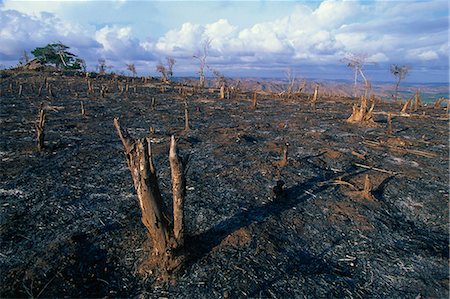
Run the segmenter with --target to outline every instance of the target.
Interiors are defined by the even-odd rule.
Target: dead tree
[[[418,108],[422,107],[422,103],[420,95],[420,91],[418,90],[416,90],[414,101],[414,111],[415,113],[418,109]]]
[[[46,111],[44,108],[43,102],[42,104],[41,102],[39,113],[39,118],[37,123],[36,124],[37,143],[37,147],[38,151],[42,151],[44,148],[44,131],[45,125]]]
[[[401,110],[401,113],[406,113],[408,106],[411,106],[412,100],[412,98],[410,98],[403,106]]]
[[[353,106],[353,110],[351,115],[347,120],[348,123],[363,123],[367,124],[374,123],[373,116],[373,111],[375,103],[375,101],[372,102],[371,106],[368,110],[367,107],[367,100],[365,96],[361,96],[361,102],[359,108],[356,103]]]
[[[312,108],[315,109],[316,104],[318,97],[319,84],[316,84],[313,97],[311,104]]]
[[[364,186],[362,191],[361,191],[363,198],[367,199],[368,200],[373,200],[374,198],[372,193],[373,187],[373,186],[368,174],[366,174],[364,181]]]
[[[192,57],[196,59],[199,61],[199,86],[200,88],[204,88],[205,84],[205,77],[204,70],[206,65],[206,61],[211,45],[211,38],[206,38],[202,43],[202,53],[197,54]]]
[[[157,110],[156,109],[156,102],[155,97],[152,97],[151,102],[151,111]]]
[[[19,86],[18,97],[20,98],[22,96],[23,86],[21,83]]]
[[[292,69],[290,68],[288,68],[286,72],[286,77],[288,82],[287,95],[287,99],[292,98],[294,90],[295,79],[295,75]]]
[[[133,75],[131,76],[136,76],[137,72],[136,71],[135,65],[133,64],[127,64],[126,66],[128,71],[131,71],[129,72]]]
[[[288,161],[288,149],[290,144],[287,142],[286,142],[283,148],[282,156],[281,160],[275,162],[275,166],[279,167],[280,170],[287,165]]]
[[[297,93],[302,93],[306,86],[306,80],[302,80],[302,82],[299,86]]]
[[[367,55],[368,54],[355,54],[351,53],[344,57],[342,61],[346,63],[347,63],[347,67],[352,68],[354,71],[354,96],[356,97],[357,88],[357,84],[358,74],[360,74],[363,79],[365,83],[365,97],[368,98],[368,93],[370,89],[370,83],[367,79],[363,71],[364,64],[366,63]]]
[[[441,107],[442,102],[445,101],[445,98],[442,97],[442,98],[437,99],[434,104],[433,108],[436,109],[440,109]]]
[[[178,155],[176,142],[174,136],[171,137],[169,156],[169,160],[171,169],[173,198],[173,223],[169,217],[167,209],[163,202],[159,186],[156,168],[153,163],[153,159],[150,138],[143,138],[135,140],[130,137],[126,129],[121,127],[118,119],[114,118],[114,124],[124,147],[127,163],[131,173],[138,198],[139,204],[142,214],[142,221],[148,232],[153,244],[153,252],[148,261],[141,266],[144,267],[150,267],[154,270],[158,270],[163,277],[176,271],[184,263],[184,255],[183,251],[184,239],[184,202],[186,186],[185,175],[187,160],[186,158],[182,158]]]
[[[84,116],[86,115],[85,110],[84,103],[81,99],[80,103],[81,109],[81,115]]]
[[[252,108],[255,109],[257,108],[257,93],[258,92],[254,91],[252,101]]]
[[[225,86],[223,83],[220,87],[220,99],[224,99],[225,97]]]
[[[395,91],[394,100],[397,100],[398,96],[398,90],[400,82],[406,77],[409,71],[410,67],[405,65],[401,66],[396,64],[394,64],[390,66],[390,70],[391,74],[395,76],[397,78],[397,82],[395,87]]]

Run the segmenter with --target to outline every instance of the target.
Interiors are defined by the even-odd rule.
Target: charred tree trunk
[[[151,102],[151,111],[155,111],[156,109],[156,101],[154,97],[152,97]]]
[[[220,88],[220,99],[224,99],[225,97],[225,86],[222,84]]]
[[[373,200],[372,190],[373,188],[372,182],[371,182],[368,174],[366,174],[364,181],[364,187],[362,191],[362,195],[365,199],[369,200]]]
[[[418,108],[422,107],[422,104],[419,90],[417,90],[415,96],[414,106],[414,110],[412,111],[416,112],[418,109]]]
[[[85,111],[84,102],[82,101],[80,101],[81,111],[81,115],[84,116],[86,115]]]
[[[173,209],[174,225],[173,229],[175,242],[178,248],[182,248],[184,245],[184,201],[186,190],[185,168],[187,160],[180,157],[177,152],[176,142],[174,136],[172,136],[171,141],[169,154],[169,158],[171,170],[172,183],[173,203]]]
[[[256,90],[253,94],[252,104],[252,108],[255,109],[257,108],[257,93]]]
[[[403,106],[401,110],[401,113],[406,113],[408,106],[411,106],[412,98],[410,98]]]
[[[442,102],[446,99],[444,98],[440,98],[436,100],[433,107],[435,109],[440,109],[441,107]]]
[[[37,143],[37,147],[38,151],[42,151],[44,148],[44,130],[45,126],[46,110],[44,109],[42,103],[39,112],[39,119],[36,125]]]
[[[120,127],[119,119],[115,118],[114,124],[124,147],[128,166],[131,172],[139,203],[142,214],[142,221],[146,228],[152,240],[153,246],[153,255],[156,260],[149,259],[147,266],[158,269],[162,276],[172,273],[180,267],[184,260],[184,256],[180,253],[184,243],[184,223],[183,216],[184,210],[185,186],[185,171],[186,161],[178,156],[175,139],[172,135],[169,156],[172,174],[173,198],[174,216],[173,227],[162,199],[155,167],[153,161],[150,138],[144,138],[136,140],[132,139],[128,134],[126,129]]]
[[[316,84],[313,97],[311,104],[311,105],[313,109],[314,110],[315,110],[316,104],[318,97],[319,84]]]
[[[189,123],[189,116],[187,100],[185,97],[184,101],[185,109],[185,131],[189,131],[190,130]]]
[[[23,86],[21,83],[19,86],[18,97],[20,98],[22,96]]]

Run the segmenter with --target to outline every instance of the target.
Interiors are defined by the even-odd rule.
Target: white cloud
[[[117,61],[152,61],[155,57],[174,56],[178,61],[178,67],[191,67],[194,63],[191,56],[201,50],[201,42],[207,37],[212,37],[209,63],[235,68],[240,65],[247,67],[273,67],[283,68],[293,65],[341,65],[340,60],[346,52],[366,53],[371,61],[382,64],[393,63],[439,63],[448,66],[448,5],[445,1],[409,2],[378,1],[366,2],[327,0],[320,3],[315,9],[310,5],[292,4],[291,13],[283,17],[242,27],[229,21],[231,19],[222,16],[211,22],[202,22],[194,19],[166,31],[163,35],[152,36],[152,28],[148,29],[148,38],[137,38],[135,28],[132,22],[108,20],[102,15],[102,24],[79,24],[75,22],[68,22],[64,17],[69,11],[65,5],[74,5],[69,2],[41,2],[37,1],[25,2],[6,0],[0,10],[0,59],[16,59],[21,50],[43,45],[55,41],[61,41],[76,49],[81,56],[93,61],[100,57]],[[125,9],[129,3],[118,1],[110,5],[112,10]],[[446,18],[436,16],[446,12]],[[43,9],[54,14],[41,13]]]
[[[431,50],[427,50],[429,51],[425,51],[417,55],[417,57],[423,60],[435,60],[439,58],[438,54],[435,51]]]
[[[190,52],[190,55],[198,48],[201,40],[204,29],[200,25],[189,23],[184,23],[179,30],[172,30],[168,31],[165,35],[158,40],[155,46],[156,50],[162,53],[172,54],[185,55],[186,52]]]
[[[33,50],[35,47],[44,46],[49,43],[61,41],[70,45],[76,50],[81,51],[81,49],[94,48],[99,45],[83,31],[80,27],[64,22],[50,13],[41,13],[35,17],[12,10],[0,11],[1,16],[0,21],[0,58],[7,60],[19,59],[18,57],[23,50]]]

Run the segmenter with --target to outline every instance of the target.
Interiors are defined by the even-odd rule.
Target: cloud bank
[[[133,24],[114,23],[114,17],[106,24],[97,24],[68,21],[58,13],[58,6],[64,6],[61,2],[50,13],[42,8],[22,8],[15,3],[12,7],[6,1],[0,9],[0,64],[7,66],[17,63],[20,53],[51,42],[60,41],[70,46],[73,51],[88,62],[88,66],[93,67],[99,58],[104,58],[118,70],[124,69],[126,63],[135,62],[139,73],[152,73],[158,60],[170,55],[177,60],[176,70],[184,74],[195,73],[195,62],[191,57],[201,50],[201,41],[211,37],[211,45],[208,62],[213,67],[226,72],[247,75],[263,75],[280,73],[288,67],[298,69],[297,73],[321,77],[321,72],[335,72],[337,76],[346,69],[340,61],[347,53],[366,53],[371,63],[375,79],[380,80],[389,75],[386,66],[392,63],[408,64],[417,69],[416,75],[427,74],[440,81],[448,81],[449,38],[447,1],[408,2],[397,2],[385,1],[365,2],[326,0],[315,6],[299,4],[293,4],[290,14],[264,22],[258,22],[248,26],[233,25],[226,16],[205,24],[199,19],[186,22],[155,37],[150,27],[147,36],[139,37]],[[129,3],[117,2],[112,9],[120,9]]]

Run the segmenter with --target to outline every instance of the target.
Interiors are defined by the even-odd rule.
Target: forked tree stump
[[[367,107],[367,98],[364,96],[361,97],[361,102],[359,107],[355,104],[354,106],[353,104],[353,109],[352,114],[347,120],[348,123],[359,123],[372,124],[374,123],[373,116],[373,111],[375,103],[373,100],[371,106],[368,110]]]
[[[183,251],[184,241],[184,201],[186,189],[185,172],[187,160],[182,158],[178,155],[175,138],[172,136],[170,145],[169,158],[172,176],[173,204],[173,223],[169,217],[167,210],[163,202],[158,182],[157,173],[153,163],[150,138],[144,138],[136,140],[132,139],[127,132],[126,128],[121,127],[118,119],[114,118],[114,124],[124,147],[128,166],[132,175],[134,184],[137,194],[142,215],[142,221],[146,228],[153,243],[152,254],[141,266],[141,270],[145,272],[147,268],[158,271],[162,278],[164,278],[178,270],[185,260]]]

